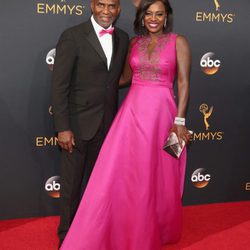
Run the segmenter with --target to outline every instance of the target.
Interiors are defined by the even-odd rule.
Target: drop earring
[[[145,23],[144,25],[144,20],[142,18],[142,27],[144,27]]]
[[[167,22],[167,17],[166,19],[165,17],[164,28],[166,28]]]

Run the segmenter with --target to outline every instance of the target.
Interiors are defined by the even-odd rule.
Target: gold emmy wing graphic
[[[216,11],[219,11],[220,5],[218,1],[219,0],[214,0],[215,8],[216,6]]]
[[[207,104],[203,104],[201,105],[200,105],[199,109],[202,114],[203,114],[204,118],[204,123],[207,131],[208,130],[209,130],[210,125],[209,124],[207,120],[208,120],[208,119],[211,115],[213,111],[213,106],[210,107],[210,110]]]

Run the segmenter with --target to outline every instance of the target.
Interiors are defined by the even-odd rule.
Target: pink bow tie
[[[113,31],[114,31],[114,27],[113,27],[109,29],[104,30],[106,29],[102,29],[99,33],[99,36],[102,37],[104,35],[108,34],[112,35]]]

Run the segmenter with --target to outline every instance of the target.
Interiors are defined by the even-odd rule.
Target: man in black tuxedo
[[[119,0],[91,0],[91,7],[93,15],[89,21],[82,23],[63,32],[56,47],[56,55],[52,80],[52,104],[55,128],[58,133],[58,143],[62,149],[61,156],[61,177],[60,222],[58,233],[61,244],[70,226],[80,201],[82,189],[84,189],[88,180],[105,136],[111,124],[116,112],[118,95],[118,84],[127,52],[128,42],[128,35],[120,29],[111,26],[120,12],[120,4]]]

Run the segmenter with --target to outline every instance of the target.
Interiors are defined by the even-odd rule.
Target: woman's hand
[[[188,142],[192,140],[192,135],[187,129],[184,125],[178,125],[174,124],[170,131],[171,132],[172,132],[176,133],[180,146],[182,143],[182,141],[185,141],[186,145],[188,143],[190,143]]]

